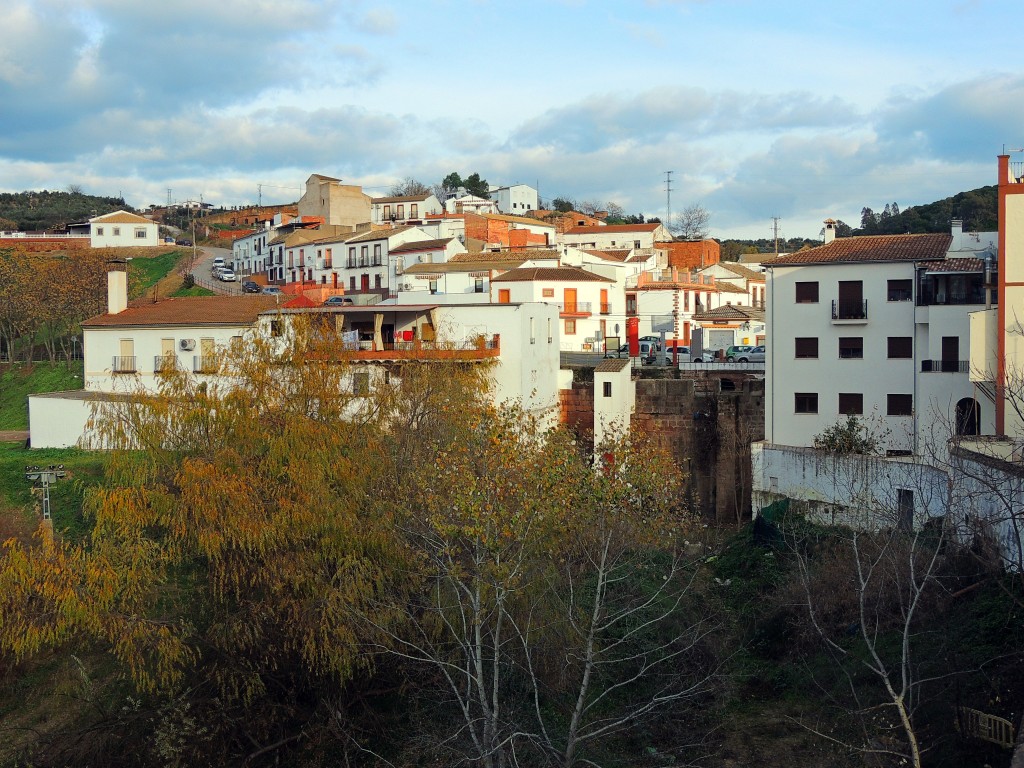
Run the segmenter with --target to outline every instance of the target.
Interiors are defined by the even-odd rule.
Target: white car
[[[225,269],[220,272],[219,279],[225,282],[232,282],[237,280],[235,273],[229,269]]]

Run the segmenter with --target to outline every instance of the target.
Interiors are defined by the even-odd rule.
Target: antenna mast
[[[671,213],[670,201],[672,188],[671,187],[671,176],[674,171],[669,170],[664,172],[665,176],[666,202],[666,216],[665,225],[667,229],[670,225]]]

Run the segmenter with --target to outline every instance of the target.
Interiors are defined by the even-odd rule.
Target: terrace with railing
[[[674,267],[667,269],[644,271],[635,276],[626,277],[626,288],[676,287],[692,289],[715,288],[715,276],[701,274],[697,272],[682,270]]]
[[[484,335],[461,341],[402,340],[377,342],[372,340],[364,340],[343,343],[344,349],[351,353],[353,361],[449,361],[454,360],[470,362],[497,358],[500,354],[500,333],[489,336]]]

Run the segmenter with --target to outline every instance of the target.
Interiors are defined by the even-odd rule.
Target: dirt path
[[[9,430],[0,430],[0,442],[23,442],[29,438],[29,431]]]

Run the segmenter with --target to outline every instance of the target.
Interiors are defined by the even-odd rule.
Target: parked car
[[[334,306],[351,305],[354,303],[352,298],[338,295],[330,297],[324,301],[323,306]]]
[[[278,286],[269,285],[263,287],[261,291],[262,295],[280,295],[283,293],[282,289]]]
[[[179,239],[175,241],[175,244],[179,246],[190,247],[194,244],[190,239]]]
[[[674,360],[677,362],[690,362],[690,348],[687,346],[679,345],[675,347],[666,347],[664,355],[665,353],[666,364],[672,364]]]
[[[725,352],[725,359],[729,362],[735,362],[739,356],[744,355],[750,352],[755,348],[751,345],[735,345],[727,348]]]
[[[655,349],[660,352],[661,346],[661,336],[647,335],[638,338],[640,342],[649,342],[654,345]]]
[[[261,287],[255,282],[250,280],[246,280],[241,282],[241,289],[243,293],[252,293],[257,294],[261,292]]]
[[[648,364],[655,361],[655,355],[656,351],[652,342],[648,341],[639,341],[639,353],[638,357],[642,358],[644,364]],[[606,352],[605,357],[628,357],[630,353],[629,344],[627,343],[621,345],[618,349],[618,355],[611,351]]]
[[[229,268],[225,268],[220,272],[219,277],[220,280],[226,282],[232,282],[237,280],[236,276],[234,272]]]
[[[736,362],[746,363],[747,362],[765,362],[765,345],[760,345],[752,348],[749,352],[743,353],[736,357]]]

